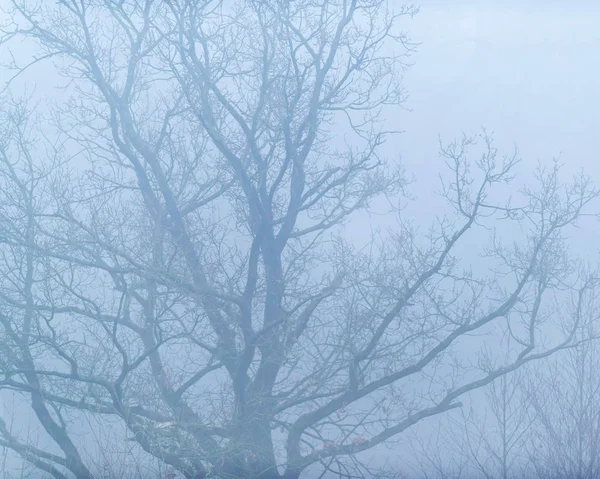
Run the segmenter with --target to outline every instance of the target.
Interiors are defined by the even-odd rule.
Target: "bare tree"
[[[564,351],[550,361],[547,369],[535,368],[534,373],[527,382],[530,392],[528,396],[538,418],[528,440],[526,469],[532,476],[546,478],[571,477],[579,479],[590,479],[600,476],[600,465],[598,461],[600,454],[600,379],[597,374],[600,363],[600,354],[598,340],[598,321],[600,317],[596,298],[588,295],[582,303],[582,308],[588,311],[589,320],[581,323],[577,330],[577,346]]]
[[[535,414],[527,405],[527,395],[523,393],[523,376],[519,374],[522,370],[510,375],[505,375],[490,385],[486,395],[489,401],[492,420],[489,428],[479,428],[479,436],[482,440],[486,453],[490,458],[489,462],[493,464],[492,468],[493,474],[486,477],[497,477],[505,479],[519,475],[523,458],[523,447],[532,425],[535,420]],[[499,444],[494,444],[490,438],[490,429],[496,433]],[[486,426],[485,419],[482,425]]]
[[[535,410],[531,406],[526,385],[527,368],[522,368],[510,374],[501,376],[484,389],[473,394],[470,400],[470,406],[468,410],[464,408],[449,415],[437,429],[435,446],[418,438],[415,449],[415,455],[419,469],[427,473],[428,477],[448,478],[471,477],[491,479],[507,479],[513,477],[521,477],[525,465],[529,460],[526,447],[532,436],[533,426],[536,420]]]
[[[214,1],[10,0],[2,45],[23,37],[37,46],[36,57],[22,64],[14,56],[15,79],[30,66],[49,60],[65,79],[64,100],[38,122],[21,100],[3,111],[0,151],[1,206],[0,302],[2,387],[22,394],[54,449],[32,446],[0,424],[1,444],[55,477],[99,478],[78,441],[74,417],[82,413],[119,420],[134,443],[190,478],[295,478],[315,468],[344,477],[367,475],[363,453],[385,443],[422,420],[461,406],[458,398],[526,364],[573,344],[581,313],[564,301],[549,319],[539,313],[554,294],[577,298],[595,289],[596,275],[584,273],[567,253],[564,236],[599,193],[583,175],[561,184],[558,166],[538,169],[536,187],[523,188],[509,204],[501,186],[512,183],[517,156],[501,157],[487,133],[480,136],[481,155],[470,161],[473,137],[442,145],[441,154],[447,169],[441,188],[448,205],[425,234],[401,214],[396,229],[363,247],[343,237],[343,226],[384,197],[394,204],[408,186],[401,167],[379,154],[387,135],[385,119],[404,98],[401,80],[411,46],[397,23],[415,10],[382,0]],[[490,339],[498,328],[510,331],[520,346],[508,360],[497,351],[482,356],[473,334]],[[471,240],[485,247],[486,271],[471,271],[476,255],[461,253]],[[548,333],[567,317],[571,325],[557,341],[548,342]],[[503,245],[502,232],[520,230],[522,239]]]
[[[580,317],[572,345],[546,361],[529,365],[509,375],[502,376],[485,389],[485,398],[471,398],[471,402],[478,405],[467,413],[463,410],[449,416],[437,432],[435,447],[418,439],[416,449],[417,465],[431,477],[483,477],[487,478],[528,477],[553,479],[568,477],[592,479],[598,476],[598,463],[600,431],[600,416],[598,408],[600,397],[600,383],[596,374],[599,366],[598,345],[598,324],[599,314],[595,294],[584,294],[578,296],[573,306]]]

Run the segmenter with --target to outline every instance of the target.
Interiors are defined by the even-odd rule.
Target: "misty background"
[[[408,97],[403,110],[395,109],[394,115],[386,119],[391,128],[401,130],[402,134],[391,137],[383,147],[385,155],[399,158],[416,181],[408,190],[418,200],[407,205],[403,213],[427,224],[443,201],[434,192],[439,186],[438,172],[442,170],[438,152],[438,136],[447,141],[463,132],[470,134],[478,133],[483,126],[493,133],[500,152],[510,154],[516,146],[523,161],[517,168],[516,185],[525,182],[538,162],[547,163],[557,157],[565,166],[565,172],[577,173],[582,167],[597,182],[600,178],[600,99],[598,55],[600,51],[600,4],[590,1],[557,1],[426,0],[419,2],[420,14],[401,23],[411,40],[419,44],[409,61],[414,64],[406,71],[404,83]],[[416,436],[425,437],[434,434],[444,417],[431,418],[419,424],[395,442],[406,447],[380,448],[374,454],[374,461],[388,461],[403,469],[414,453],[409,446]],[[26,88],[37,96],[59,99],[62,92],[55,87],[61,80],[43,66],[37,66],[18,80],[19,88]],[[599,229],[596,220],[591,220],[570,239],[583,257],[597,258]],[[385,216],[368,219],[370,228],[355,222],[346,227],[346,233],[359,241],[367,240],[377,228],[385,228],[388,220]],[[476,406],[482,400],[480,392],[471,398]],[[18,416],[17,421],[27,424],[27,417]],[[8,411],[15,404],[5,404]]]
[[[516,146],[521,162],[516,184],[520,185],[539,163],[548,165],[556,157],[568,172],[575,174],[582,168],[595,179],[600,178],[600,93],[599,82],[600,68],[596,60],[600,47],[600,4],[592,1],[550,1],[532,0],[516,1],[466,0],[460,1],[426,0],[419,3],[421,12],[411,21],[406,23],[409,36],[420,43],[404,81],[409,97],[405,105],[410,111],[392,119],[404,133],[391,139],[385,147],[391,152],[398,152],[407,168],[417,176],[415,196],[421,200],[409,205],[410,215],[431,217],[431,205],[438,201],[433,191],[439,188],[439,177],[430,172],[440,168],[437,138],[450,139],[464,132],[469,134],[477,133],[482,126],[495,133],[495,141],[500,151],[509,154]],[[418,452],[436,446],[435,437],[441,424],[451,428],[462,414],[451,412],[454,418],[436,417],[419,424],[402,439],[401,446],[393,449],[403,457],[396,461],[400,470],[414,459],[414,443]],[[590,220],[569,239],[580,253],[596,261],[600,229],[596,220]],[[490,407],[480,390],[471,396],[468,405],[481,410]],[[449,451],[440,456],[449,462]],[[382,460],[390,458],[389,452],[381,455]]]

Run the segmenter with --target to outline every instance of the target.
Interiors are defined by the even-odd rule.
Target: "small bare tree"
[[[577,329],[577,345],[562,352],[550,361],[548,369],[536,367],[528,382],[530,403],[535,410],[537,418],[527,444],[528,457],[526,470],[532,476],[550,479],[562,477],[572,477],[578,479],[591,479],[600,476],[600,378],[597,373],[600,366],[600,351],[598,341],[598,328],[600,317],[597,300],[594,296],[586,296],[581,304],[581,308],[588,311],[589,320],[581,323]]]
[[[525,465],[529,460],[526,447],[531,437],[534,423],[536,419],[535,410],[531,407],[526,386],[526,368],[522,368],[510,374],[502,376],[470,398],[471,407],[467,410],[462,409],[448,416],[438,427],[435,446],[421,440],[416,440],[415,456],[419,469],[432,478],[465,478],[506,479],[521,476]]]
[[[581,313],[563,302],[549,319],[540,314],[553,294],[576,298],[595,290],[595,274],[583,274],[565,247],[564,235],[599,193],[583,175],[561,184],[558,167],[538,169],[536,186],[522,189],[509,205],[501,187],[512,182],[517,157],[499,155],[488,135],[480,136],[481,154],[471,161],[474,139],[465,138],[440,148],[447,171],[441,186],[448,205],[425,234],[402,216],[395,229],[363,249],[344,237],[342,227],[381,197],[394,201],[408,185],[399,166],[381,156],[386,117],[405,98],[400,81],[411,45],[398,29],[398,21],[415,11],[384,0],[217,1],[177,0],[59,0],[55,2],[7,1],[3,46],[23,37],[39,49],[30,63],[15,56],[16,79],[27,67],[49,59],[66,81],[63,100],[40,123],[22,101],[2,110],[0,144],[0,361],[3,387],[24,396],[52,449],[32,445],[0,424],[0,443],[55,477],[97,478],[76,433],[75,419],[80,413],[118,420],[138,446],[190,478],[294,478],[317,467],[346,478],[364,474],[363,454],[425,419],[461,406],[458,398],[534,360],[543,358],[573,343]],[[501,329],[509,331],[521,345],[507,360],[498,350],[483,358],[479,346]],[[469,241],[485,246],[485,271],[472,271]],[[554,343],[547,339],[564,317],[571,325]],[[520,230],[522,238],[503,244],[502,232]]]

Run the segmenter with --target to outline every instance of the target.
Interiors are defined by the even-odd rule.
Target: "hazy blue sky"
[[[390,118],[396,127],[405,131],[403,135],[393,138],[386,147],[389,154],[401,154],[410,171],[417,175],[420,192],[429,192],[437,186],[438,178],[430,172],[439,169],[440,163],[437,158],[437,134],[448,140],[463,130],[471,134],[483,126],[494,132],[500,150],[509,153],[515,144],[524,160],[519,169],[524,173],[539,161],[551,161],[553,157],[560,157],[570,172],[583,167],[599,182],[600,178],[600,98],[598,56],[600,49],[600,3],[588,1],[558,1],[424,0],[416,18],[404,22],[413,40],[421,43],[413,59],[416,64],[408,71],[405,83],[410,96],[407,106],[413,111]],[[584,244],[594,240],[598,231],[587,228],[580,239]],[[520,184],[526,181],[525,177],[515,183]]]
[[[421,42],[415,65],[409,72],[406,83],[411,96],[409,106],[415,110],[404,127],[408,134],[401,140],[410,148],[427,144],[426,138],[441,132],[444,136],[455,133],[458,128],[473,129],[485,124],[496,132],[500,141],[517,143],[523,155],[545,157],[561,154],[565,160],[595,167],[600,144],[599,127],[600,90],[598,86],[599,67],[596,60],[600,45],[600,30],[597,26],[600,18],[600,5],[591,2],[491,1],[448,1],[430,0],[424,2],[419,15],[407,25],[414,39]]]
[[[597,60],[600,49],[600,3],[588,1],[555,1],[427,0],[420,3],[420,14],[404,23],[413,40],[422,43],[414,57],[415,64],[407,73],[405,84],[410,95],[407,105],[412,111],[390,119],[404,134],[393,138],[386,147],[389,154],[399,154],[418,180],[414,193],[421,200],[409,208],[411,214],[431,215],[432,191],[438,184],[437,172],[440,168],[437,152],[437,133],[447,139],[465,132],[476,133],[482,125],[494,132],[500,150],[509,153],[515,144],[524,160],[519,170],[526,175],[515,180],[519,186],[528,180],[527,173],[539,161],[548,162],[559,156],[569,173],[583,168],[600,184],[600,69]],[[589,251],[591,258],[597,258],[599,227],[585,225],[572,240]],[[438,419],[419,424],[422,431],[430,430]],[[381,457],[391,457],[385,450]],[[402,449],[395,449],[395,457]]]

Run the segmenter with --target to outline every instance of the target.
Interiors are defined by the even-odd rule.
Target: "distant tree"
[[[529,397],[527,385],[527,368],[522,368],[512,373],[500,377],[471,398],[469,409],[464,408],[448,416],[439,427],[433,436],[435,443],[417,438],[414,453],[419,472],[432,479],[467,478],[503,479],[522,477],[524,466],[529,459],[526,447],[533,435],[536,414]]]
[[[480,394],[470,399],[474,406],[467,413],[463,410],[448,417],[427,442],[417,437],[414,447],[417,467],[430,478],[494,478],[525,477],[548,479],[570,478],[593,479],[600,475],[598,459],[600,451],[600,379],[597,372],[600,367],[599,330],[600,311],[594,291],[578,295],[572,307],[580,319],[575,329],[573,344],[545,361],[528,365],[509,375],[504,375],[485,388],[483,398]]]
[[[596,289],[596,275],[584,273],[566,249],[564,236],[599,193],[583,175],[561,184],[558,167],[539,168],[534,185],[513,194],[512,204],[501,194],[513,180],[516,156],[501,157],[486,133],[478,140],[483,147],[470,161],[474,139],[467,138],[441,146],[446,169],[441,186],[447,205],[425,233],[401,214],[396,226],[366,246],[344,236],[343,226],[384,199],[395,205],[409,184],[396,160],[381,157],[388,117],[404,98],[401,80],[411,46],[397,23],[415,10],[382,0],[214,1],[6,0],[3,51],[22,38],[37,45],[33,65],[49,61],[67,82],[51,115],[28,109],[23,101],[6,102],[0,113],[0,385],[25,397],[50,446],[33,445],[0,423],[0,443],[53,477],[99,478],[79,440],[74,423],[79,413],[121,422],[136,445],[190,478],[295,478],[321,470],[346,478],[368,473],[363,453],[389,441],[420,421],[460,406],[459,397],[531,362],[571,345],[581,316],[564,301],[549,319],[538,314],[554,293],[576,298]],[[497,329],[510,329],[521,345],[507,361],[481,355],[479,345],[492,340]],[[565,318],[571,326],[553,343],[545,340]],[[28,66],[15,54],[16,78]],[[476,258],[477,246],[485,247],[485,259]]]
[[[600,377],[598,373],[600,366],[600,345],[598,341],[600,314],[597,298],[593,296],[582,297],[581,306],[589,320],[581,323],[576,332],[577,346],[564,351],[549,361],[545,368],[536,367],[527,384],[529,389],[530,404],[536,412],[537,419],[531,432],[528,436],[525,450],[527,454],[526,469],[530,477],[553,479],[568,477],[579,479],[592,479],[600,476]]]

